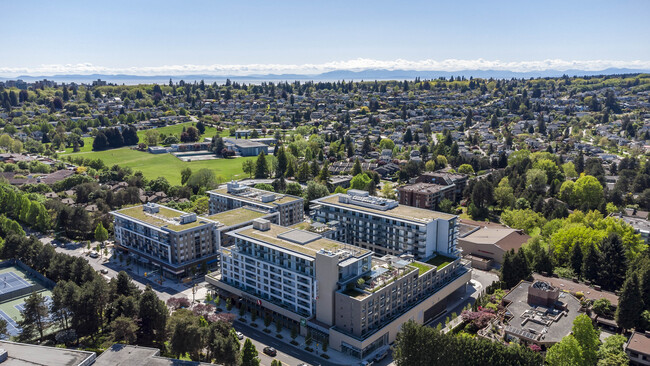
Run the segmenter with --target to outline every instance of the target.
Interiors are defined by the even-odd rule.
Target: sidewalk
[[[270,337],[274,337],[279,341],[284,343],[288,347],[292,347],[320,358],[323,363],[330,363],[342,365],[355,365],[360,364],[361,360],[334,350],[329,346],[327,352],[323,352],[321,343],[315,341],[309,346],[313,349],[312,353],[306,350],[305,337],[299,335],[294,339],[299,345],[294,345],[290,343],[292,341],[291,334],[291,330],[284,327],[279,334],[283,337],[280,339],[277,335],[275,323],[271,323],[268,328],[271,331],[267,333]],[[245,324],[249,326],[253,323],[250,312],[247,312],[243,317],[247,322],[240,322],[239,309],[233,307],[229,312],[225,307],[225,302],[222,298],[221,303],[218,307],[221,308],[223,313],[230,313],[235,315],[235,322]],[[255,323],[258,327],[252,327],[264,332],[264,319],[258,315]],[[326,359],[319,356],[326,353],[330,358]],[[283,352],[285,351],[279,348],[279,351]],[[209,303],[214,305],[214,301]],[[205,299],[205,295],[201,300]]]

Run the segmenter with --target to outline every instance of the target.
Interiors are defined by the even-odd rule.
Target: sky
[[[0,11],[5,31],[0,40],[0,76],[114,73],[141,75],[177,75],[190,74],[235,75],[277,73],[298,73],[311,74],[340,69],[357,70],[373,68],[448,71],[484,69],[520,71],[581,69],[600,70],[610,67],[650,69],[650,1],[600,0],[489,1],[481,0],[427,1],[367,0],[287,1],[204,1],[184,0],[40,1],[0,0]]]

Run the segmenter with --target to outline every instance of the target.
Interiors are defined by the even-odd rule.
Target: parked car
[[[264,353],[272,357],[275,357],[277,355],[277,351],[272,347],[268,346],[263,349],[263,351]]]
[[[92,258],[98,258],[99,256],[99,255],[96,251],[92,251],[89,256]]]
[[[373,361],[371,360],[364,361],[366,360],[360,362],[359,366],[371,366],[373,365]]]
[[[241,340],[245,337],[244,336],[241,332],[237,331],[236,334],[237,338],[240,340]]]
[[[388,355],[388,351],[386,350],[384,350],[379,353],[375,355],[374,360],[374,362],[378,362],[384,359]]]
[[[103,268],[99,271],[103,274],[108,274],[108,270],[105,268]]]

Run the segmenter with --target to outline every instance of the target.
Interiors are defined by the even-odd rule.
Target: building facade
[[[209,268],[215,266],[218,258],[218,251],[226,232],[251,223],[255,218],[264,218],[276,222],[278,213],[270,213],[249,208],[242,208],[207,217],[202,217],[153,203],[126,208],[112,212],[114,219],[115,245],[117,249],[124,252],[151,269],[159,269],[165,277],[176,279],[188,276],[193,269],[202,269],[204,265]]]
[[[259,218],[250,226],[231,231],[226,235],[234,237],[234,246],[220,249],[222,268],[220,274],[210,275],[205,278],[222,297],[231,299],[235,305],[257,310],[260,315],[267,314],[288,327],[299,327],[301,334],[311,333],[317,343],[327,339],[331,348],[364,359],[394,341],[401,324],[409,318],[423,323],[441,313],[446,307],[447,296],[467,283],[471,278],[469,268],[457,258],[438,256],[428,263],[414,261],[411,256],[373,258],[372,251],[325,238],[314,232],[279,226]]]
[[[456,257],[459,253],[456,247],[458,229],[456,224],[457,216],[403,205],[399,205],[397,201],[371,196],[365,191],[350,190],[345,194],[335,194],[312,201],[314,220],[323,223],[335,223],[339,229],[333,238],[343,242],[371,250],[381,255],[388,254],[394,255],[411,254],[420,259],[427,259],[436,253]]]
[[[289,226],[303,221],[304,217],[304,200],[300,197],[266,191],[249,187],[237,182],[231,182],[219,188],[208,192],[210,199],[210,214],[214,214],[246,206],[272,213],[273,212],[278,212],[280,225]]]
[[[454,185],[442,185],[427,183],[417,183],[415,184],[402,186],[398,188],[399,198],[399,204],[411,206],[424,209],[435,210],[439,208],[439,204],[443,199],[447,199],[453,202],[455,197]]]

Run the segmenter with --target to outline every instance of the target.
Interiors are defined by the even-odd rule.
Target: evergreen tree
[[[583,256],[581,248],[580,243],[576,243],[578,244],[575,244],[572,250],[571,257],[571,266],[576,274],[580,277],[582,269],[583,261]]]
[[[165,331],[168,314],[168,310],[166,306],[156,295],[148,284],[140,299],[139,306],[140,330],[138,337],[139,344],[148,345],[152,345],[155,343],[161,344],[165,339]]]
[[[600,254],[592,243],[587,251],[583,261],[582,268],[581,272],[584,279],[588,280],[593,282],[598,280],[600,271],[601,262],[601,258]]]
[[[276,177],[282,177],[284,176],[287,169],[288,160],[287,159],[286,153],[284,147],[280,147],[280,148],[275,150],[279,150],[277,154],[277,162]]]
[[[22,333],[20,334],[20,338],[26,340],[31,340],[37,332],[41,340],[44,335],[44,331],[51,325],[49,319],[49,311],[45,297],[38,293],[34,292],[25,300],[24,308],[21,312],[22,318],[18,323],[22,329]]]
[[[99,132],[96,136],[93,142],[93,150],[96,151],[104,150],[108,148],[108,141],[106,136],[103,132]]]
[[[352,176],[357,176],[357,175],[362,173],[362,168],[359,159],[355,159],[355,162],[353,166],[352,172]]]
[[[269,173],[268,171],[268,167],[265,156],[265,154],[262,150],[258,156],[257,160],[256,161],[254,177],[257,179],[263,179],[268,178]]]
[[[625,255],[625,249],[620,237],[616,233],[611,233],[601,244],[602,261],[599,274],[601,286],[606,290],[615,291],[619,289],[625,280],[625,277],[627,269],[627,259]]]
[[[407,144],[410,144],[413,140],[413,136],[410,128],[407,128],[405,133],[403,137],[403,142]]]
[[[642,306],[641,296],[638,279],[636,273],[631,272],[623,286],[616,311],[615,318],[618,325],[625,329],[632,329],[637,325],[640,315],[643,309]]]

